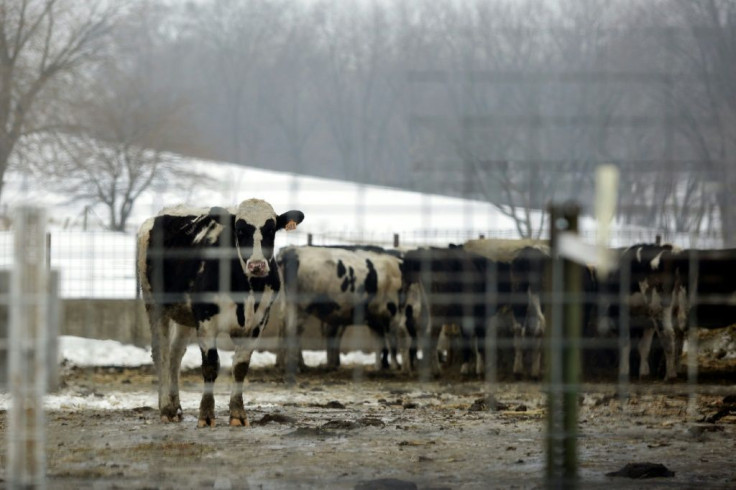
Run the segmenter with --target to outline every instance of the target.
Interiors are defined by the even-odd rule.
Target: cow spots
[[[405,308],[406,324],[407,331],[412,338],[417,336],[417,329],[418,325],[417,320],[414,315],[413,306],[408,304]]]
[[[378,290],[378,275],[373,263],[370,259],[366,259],[366,264],[368,271],[364,284],[365,292],[371,295],[375,295]]]
[[[253,338],[257,338],[260,334],[261,330],[258,326],[254,328],[252,332],[252,336]]]
[[[238,324],[241,328],[245,326],[245,318],[244,303],[238,303],[236,307],[236,315]]]
[[[202,356],[202,373],[205,383],[214,383],[219,373],[220,363],[218,353],[216,349],[210,349],[206,351],[202,349],[200,349]]]
[[[325,294],[321,294],[316,296],[312,302],[305,307],[306,312],[319,318],[326,318],[336,311],[340,308],[339,304]]]
[[[355,292],[355,288],[356,278],[354,268],[350,265],[341,285],[341,291],[344,292],[350,291],[351,292]]]
[[[192,309],[197,320],[200,322],[208,321],[220,313],[220,309],[218,305],[213,303],[195,303],[192,305]]]
[[[346,274],[347,270],[342,260],[338,260],[337,267],[337,278],[341,278]]]
[[[396,304],[392,302],[388,302],[386,306],[388,308],[387,309],[392,317],[395,316],[398,311],[398,308]]]
[[[248,372],[249,368],[249,362],[245,362],[236,363],[233,367],[233,377],[236,382],[242,382],[245,378]]]

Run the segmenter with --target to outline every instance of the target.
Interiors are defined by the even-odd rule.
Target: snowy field
[[[277,234],[276,248],[291,245],[306,245],[311,234],[314,245],[355,244],[371,244],[392,248],[395,234],[399,237],[401,247],[444,246],[482,236],[511,239],[519,237],[514,221],[500,210],[487,202],[449,197],[264,170],[226,163],[182,158],[180,163],[190,170],[208,177],[206,181],[181,190],[181,186],[159,184],[142,194],[136,203],[125,234],[104,231],[105,208],[92,206],[85,213],[85,204],[49,189],[42,176],[24,175],[12,171],[7,174],[0,205],[8,214],[21,203],[45,206],[50,220],[51,248],[50,265],[61,272],[60,294],[64,298],[134,298],[136,293],[135,264],[135,232],[141,223],[164,207],[184,203],[199,207],[231,206],[251,197],[266,199],[278,213],[293,209],[301,209],[307,217],[296,231]],[[613,223],[611,246],[624,246],[643,241],[653,241],[661,231]],[[663,239],[684,247],[717,247],[719,241],[709,237],[663,235]],[[10,267],[13,261],[12,232],[0,232],[0,267]],[[581,232],[586,240],[593,241],[596,228],[595,220],[585,216],[580,219]],[[544,217],[539,210],[531,210],[532,223],[539,224]]]

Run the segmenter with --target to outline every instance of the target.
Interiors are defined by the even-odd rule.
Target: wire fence
[[[62,298],[130,299],[138,297],[136,277],[136,235],[126,233],[98,231],[55,231],[47,234],[47,261],[52,269],[60,272],[60,294]],[[327,231],[319,234],[295,231],[286,238],[277,240],[277,247],[292,245],[369,245],[406,250],[429,246],[445,247],[451,244],[461,244],[471,239],[486,238],[515,240],[520,235],[514,230],[434,230],[417,230],[403,233],[360,231]],[[706,234],[670,233],[654,229],[623,229],[614,233],[611,242],[613,247],[624,247],[639,243],[669,243],[681,248],[720,249],[723,245],[722,238],[716,234]],[[13,263],[13,231],[0,231],[0,269],[10,269]],[[595,229],[581,230],[582,238],[592,244],[595,239]],[[549,239],[545,233],[540,239]]]
[[[172,458],[196,467],[210,437],[190,430],[197,426],[217,431],[216,419],[240,426],[250,421],[256,438],[283,452],[278,464],[264,464],[248,478],[251,483],[336,486],[369,478],[364,471],[345,462],[344,471],[337,473],[304,455],[305,450],[321,458],[331,457],[335,440],[349,452],[358,451],[372,469],[382,459],[381,476],[470,486],[526,484],[560,486],[610,483],[616,469],[630,476],[642,471],[665,478],[680,474],[675,483],[721,486],[733,480],[726,447],[734,436],[732,386],[736,355],[729,298],[736,290],[726,272],[736,258],[732,251],[668,247],[666,238],[628,235],[632,242],[649,242],[651,248],[618,249],[620,265],[611,277],[590,275],[591,268],[554,260],[546,242],[532,249],[538,262],[500,260],[498,249],[482,255],[449,243],[510,243],[505,237],[494,241],[492,233],[438,233],[418,247],[390,233],[369,244],[360,235],[320,236],[294,233],[276,252],[283,267],[285,307],[272,309],[269,351],[249,353],[254,324],[243,323],[266,297],[231,318],[251,331],[244,337],[230,329],[231,345],[206,333],[210,322],[199,323],[198,330],[159,325],[153,336],[153,355],[160,363],[152,367],[149,347],[141,349],[146,360],[132,369],[112,352],[124,346],[74,344],[75,358],[90,361],[86,370],[62,348],[64,387],[43,398],[49,418],[25,435],[9,437],[8,441],[31,441],[51,449],[31,456],[55,482],[104,482],[124,477],[135,486],[169,481],[166,471],[148,469],[141,478],[139,457],[160,468]],[[131,235],[65,232],[46,235],[46,262],[61,272],[61,296],[67,299],[136,297],[136,243]],[[350,305],[348,321],[333,322],[340,297],[319,290],[315,281],[289,283],[310,270],[338,286],[335,291],[367,291],[370,273],[400,263],[401,282],[394,301],[404,323],[375,323],[370,303]],[[211,263],[227,277],[241,267],[236,249],[225,248],[226,255],[193,256],[191,249],[157,249],[151,234],[148,269],[173,257],[182,260],[157,280],[152,272],[149,287],[166,287],[169,275],[188,269],[186,259],[196,260],[200,272]],[[196,469],[191,477],[197,486],[235,486],[235,473],[228,468],[203,479]],[[152,319],[181,298],[165,291],[145,297]],[[192,305],[214,301],[223,291],[236,298],[235,284],[217,281],[217,289],[188,297]],[[307,250],[329,251],[326,263],[301,254],[291,270],[288,255]],[[119,416],[133,436],[114,436],[116,428],[103,420]],[[90,413],[101,413],[102,422],[88,425],[89,436],[71,437],[89,421]],[[183,356],[184,375],[166,369],[167,358]],[[459,457],[468,462],[462,478],[453,477],[455,464],[445,464]],[[299,339],[310,335],[318,340],[305,350]],[[387,241],[400,246],[400,251],[376,249]],[[186,326],[189,321],[175,308],[171,316]],[[5,233],[3,250],[12,250],[11,235]],[[153,437],[173,438],[170,443],[147,442]],[[422,462],[435,462],[435,467],[409,469]],[[414,281],[423,288],[416,296],[408,285]],[[308,328],[306,313],[321,320]],[[289,467],[298,467],[305,480],[298,480]],[[86,331],[94,338],[97,325],[89,324]],[[367,337],[350,339],[361,327]],[[248,367],[250,382],[239,388]],[[46,480],[34,472],[35,483]]]

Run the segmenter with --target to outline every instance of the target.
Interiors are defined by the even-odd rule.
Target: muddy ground
[[[543,384],[527,382],[503,382],[490,386],[477,380],[457,379],[420,383],[406,376],[343,368],[335,374],[316,369],[299,376],[296,384],[288,387],[272,368],[251,371],[245,397],[251,427],[234,429],[227,425],[228,375],[223,372],[216,384],[218,426],[198,430],[196,418],[201,381],[196,371],[183,376],[182,394],[185,416],[180,424],[162,424],[155,408],[155,380],[150,368],[66,369],[62,391],[72,399],[112,403],[105,409],[82,408],[73,401],[48,411],[47,468],[49,488],[85,489],[122,488],[403,488],[398,483],[405,482],[408,488],[536,488],[544,486],[546,416]],[[723,397],[733,392],[733,381],[715,374],[696,387],[705,394],[692,395],[692,388],[683,382],[668,386],[657,382],[632,384],[630,398],[618,398],[613,384],[586,384],[580,400],[579,474],[584,487],[647,488],[736,488],[736,405]],[[627,464],[641,462],[662,463],[676,475],[645,480],[605,476]],[[393,487],[369,486],[382,479],[392,479]],[[5,433],[6,414],[0,412],[0,426]]]

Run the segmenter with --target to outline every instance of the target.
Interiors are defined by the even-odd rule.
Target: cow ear
[[[278,216],[277,221],[277,230],[283,229],[290,230],[295,229],[298,224],[302,222],[304,218],[304,214],[300,211],[296,210],[291,210]]]

